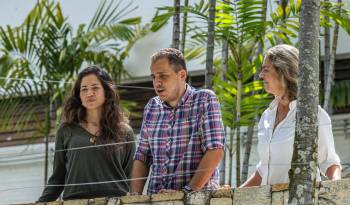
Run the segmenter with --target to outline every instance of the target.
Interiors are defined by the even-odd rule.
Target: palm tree
[[[325,26],[325,41],[324,72],[324,95],[323,108],[328,112],[330,112],[330,107],[329,103],[331,95],[332,86],[334,85],[334,77],[335,63],[335,59],[338,41],[339,26],[335,21],[334,29],[333,33],[332,48],[330,48],[330,36],[329,27]],[[341,5],[342,1],[338,0],[338,9],[337,14],[340,14],[341,10]],[[329,17],[324,20],[329,21]]]
[[[183,21],[182,26],[181,41],[180,40],[181,44],[181,50],[184,55],[185,53],[185,48],[186,40],[187,24],[188,12],[185,10],[183,13]],[[188,8],[189,0],[185,0],[184,5],[185,9],[187,6]]]
[[[330,38],[330,27],[328,26],[324,26],[324,89],[325,91],[327,86],[326,83],[328,78],[327,77],[327,76],[329,72],[330,59],[331,51],[330,47],[331,43]],[[326,14],[324,17],[324,18],[326,22],[330,22],[329,18]],[[328,101],[326,98],[324,101],[324,106],[322,107],[325,107],[325,103],[329,102]],[[328,4],[329,0],[328,0],[323,1]],[[329,5],[324,8],[328,9]]]
[[[180,41],[180,0],[174,0],[174,6],[175,10],[173,18],[173,28],[172,47],[178,49],[179,49]]]
[[[206,74],[205,79],[206,83],[206,88],[211,89],[212,89],[212,79],[214,75],[213,62],[214,48],[215,28],[215,9],[216,5],[215,0],[210,0],[209,3],[209,9],[208,28],[207,46],[206,57]]]
[[[34,136],[45,136],[46,148],[48,154],[48,137],[52,131],[52,121],[58,103],[62,101],[71,84],[72,80],[84,63],[100,65],[111,73],[116,82],[129,75],[123,67],[123,61],[128,54],[128,51],[135,41],[147,33],[142,29],[135,28],[140,22],[140,17],[123,19],[124,15],[136,9],[130,4],[120,8],[120,3],[106,0],[102,1],[88,25],[83,24],[79,25],[75,33],[61,10],[60,4],[44,0],[39,0],[19,27],[0,27],[0,45],[2,54],[0,58],[0,74],[5,77],[0,82],[2,88],[0,103],[5,107],[17,99],[19,105],[23,105],[23,97],[31,98],[33,102],[28,104],[25,108],[24,114],[18,114],[18,110],[7,112],[1,117],[10,118],[19,117],[15,124],[24,126],[14,126],[19,131],[26,128],[29,121],[36,121]],[[44,105],[44,119],[35,115],[38,104]],[[45,168],[45,183],[47,178],[47,166]],[[8,126],[14,125],[7,122]],[[8,130],[14,127],[7,127]]]
[[[341,6],[343,1],[339,0],[336,2],[328,2],[330,1],[321,2],[321,13],[323,16],[327,16],[330,20],[323,18],[321,22],[321,26],[327,28],[333,25],[332,24],[331,19],[334,23],[332,45],[329,39],[324,42],[329,42],[329,46],[327,46],[328,51],[325,55],[325,59],[324,64],[325,68],[324,75],[323,106],[328,112],[332,112],[332,108],[338,109],[350,105],[350,80],[344,80],[335,84],[334,83],[334,68],[336,52],[337,47],[338,31],[339,27],[345,30],[350,35],[350,20],[349,11]]]

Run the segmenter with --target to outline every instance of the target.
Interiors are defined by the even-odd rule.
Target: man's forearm
[[[130,192],[132,193],[136,193],[136,192],[140,194],[142,193],[146,180],[146,176],[147,177],[149,172],[149,168],[142,162],[138,160],[134,160],[131,175]]]
[[[200,162],[200,163],[196,171],[189,184],[191,188],[195,191],[202,189],[204,185],[208,182],[212,175],[222,158],[224,154],[224,153],[223,149],[215,149],[211,150],[207,150]]]

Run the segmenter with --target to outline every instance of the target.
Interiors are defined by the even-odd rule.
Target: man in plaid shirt
[[[151,63],[151,74],[155,91],[158,96],[151,99],[145,107],[144,112],[139,144],[135,155],[132,173],[131,190],[131,194],[141,194],[150,169],[151,167],[151,173],[148,190],[148,194],[167,192],[172,192],[175,190],[182,190],[186,192],[195,191],[202,189],[215,189],[219,184],[219,173],[217,167],[224,154],[225,137],[220,109],[220,105],[214,92],[205,89],[197,90],[186,83],[187,73],[186,65],[182,54],[179,50],[171,48],[166,48],[160,50],[152,56]]]

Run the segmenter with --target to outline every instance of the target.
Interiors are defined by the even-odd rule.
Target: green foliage
[[[329,21],[325,21],[327,20],[322,16],[326,16],[331,20],[335,22],[349,34],[350,34],[350,11],[345,7],[344,3],[326,2],[321,2],[321,9],[320,14],[321,12],[321,18],[320,23],[321,21],[321,26],[326,27],[332,27],[333,23]]]
[[[350,105],[350,80],[346,80],[338,82],[333,86],[331,96],[331,103],[334,107],[339,108],[343,108],[346,106]]]
[[[220,63],[216,63],[215,66],[217,71],[214,80],[215,91],[219,97],[223,108],[224,124],[233,128],[239,125],[247,125],[253,121],[254,115],[260,114],[263,109],[271,99],[266,94],[262,94],[262,87],[261,82],[254,80],[254,76],[258,72],[262,62],[262,52],[267,47],[282,43],[298,45],[299,19],[301,0],[280,1],[276,3],[276,9],[270,12],[270,16],[267,16],[267,0],[241,0],[239,1],[217,1],[215,18],[215,42],[216,48],[220,48],[215,51],[216,57],[216,62],[221,60],[221,44],[224,40],[228,41],[229,50],[228,71],[223,71]],[[185,11],[189,13],[189,26],[187,32],[190,36],[185,56],[187,60],[202,58],[205,56],[206,48],[208,13],[208,3],[202,0],[187,7],[181,7],[181,12]],[[329,16],[330,20],[334,20],[343,28],[349,32],[350,24],[349,11],[342,7],[339,13],[339,4],[335,3],[323,3],[321,5],[321,14]],[[167,23],[174,13],[173,7],[160,7],[152,22],[157,30]],[[236,106],[241,107],[241,116],[238,123],[237,120]],[[321,17],[321,26],[332,26],[331,22],[326,22]],[[235,105],[238,96],[242,96],[241,105]],[[242,93],[237,93],[239,89],[236,87],[242,83]],[[338,97],[335,102],[347,102]]]
[[[0,75],[1,99],[0,104],[5,104],[10,102],[4,99],[11,97],[37,96],[38,100],[45,104],[47,110],[52,109],[53,102],[63,100],[71,86],[74,78],[84,64],[93,64],[105,68],[112,76],[117,84],[122,78],[126,78],[130,75],[125,71],[123,62],[128,55],[129,50],[137,40],[148,33],[148,26],[140,27],[141,17],[123,18],[127,14],[137,9],[130,3],[122,7],[121,1],[117,2],[108,0],[102,0],[89,24],[80,24],[75,32],[62,11],[59,2],[47,0],[39,0],[28,14],[23,23],[17,27],[0,27]],[[21,117],[18,121],[27,121],[26,117]],[[37,132],[45,132],[39,128]],[[13,115],[17,115],[14,109]]]

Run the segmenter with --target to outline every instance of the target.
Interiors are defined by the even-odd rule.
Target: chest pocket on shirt
[[[203,122],[204,124],[203,112],[201,108],[195,108],[191,105],[187,105],[191,106],[184,109],[188,111],[183,113],[182,120],[181,119],[175,124],[179,127],[173,127],[179,132],[172,136],[177,140],[181,140],[180,142],[175,144],[180,148],[176,153],[181,154],[186,158],[190,158],[197,155],[196,153],[202,153],[202,147],[200,147],[204,144]]]
[[[191,154],[190,152],[195,151],[200,143],[203,135],[201,126],[198,122],[198,118],[191,118],[182,121],[178,123],[178,127],[174,128],[176,129],[176,133],[173,133],[172,138],[173,138],[172,142],[178,149],[176,150],[177,154],[182,154],[186,152],[187,151],[189,151],[188,155],[192,155]]]

